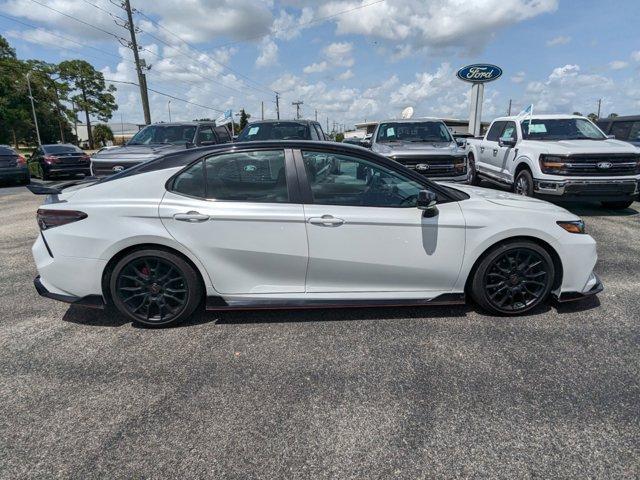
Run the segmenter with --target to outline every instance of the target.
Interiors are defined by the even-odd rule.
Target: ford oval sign
[[[458,70],[457,75],[458,78],[464,81],[474,83],[482,83],[495,80],[502,75],[502,68],[489,64],[475,64],[473,65],[465,66]]]

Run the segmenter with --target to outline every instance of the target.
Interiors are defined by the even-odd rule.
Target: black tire
[[[478,178],[477,171],[475,167],[475,161],[473,155],[468,156],[468,178],[467,182],[469,185],[478,186],[480,185],[480,179]]]
[[[134,323],[151,327],[161,327],[178,324],[189,318],[202,301],[204,293],[199,275],[191,265],[179,256],[164,250],[148,249],[131,252],[116,263],[109,280],[109,292],[113,303],[119,312],[131,319]]]
[[[631,200],[619,201],[605,201],[601,202],[602,207],[604,208],[618,210],[629,208],[633,203],[634,201],[632,198]]]
[[[51,179],[50,178],[50,176],[45,172],[43,167],[41,166],[43,165],[38,165],[38,175],[43,181]]]
[[[505,243],[487,253],[475,271],[471,284],[471,295],[478,305],[490,313],[502,315],[517,315],[524,314],[547,300],[553,284],[555,274],[555,270],[552,258],[546,250],[534,242],[524,240]]]
[[[529,197],[533,197],[533,178],[531,173],[528,169],[524,169],[519,172],[514,181],[513,188],[513,192],[517,194]]]

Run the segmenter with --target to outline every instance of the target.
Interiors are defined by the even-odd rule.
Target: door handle
[[[480,152],[483,153],[485,149],[485,147],[483,146],[480,147]]]
[[[198,223],[207,221],[210,217],[209,215],[201,214],[196,211],[190,211],[186,213],[179,213],[172,215],[175,220],[187,222],[192,223]]]
[[[498,150],[499,149],[493,149],[493,156],[497,156]]]
[[[345,223],[344,219],[334,217],[331,215],[324,215],[321,217],[313,217],[309,218],[309,223],[316,225],[329,226],[339,226]]]

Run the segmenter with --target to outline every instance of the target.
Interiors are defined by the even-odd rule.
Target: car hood
[[[446,155],[463,154],[464,152],[459,148],[455,142],[446,143],[444,142],[439,143],[417,142],[393,142],[383,144],[377,143],[373,145],[372,150],[385,156],[420,155]]]
[[[547,152],[550,154],[596,154],[600,153],[605,154],[627,154],[640,153],[640,149],[627,142],[611,139],[605,140],[572,140],[546,141],[524,140],[521,145],[531,146]]]
[[[568,220],[574,218],[578,219],[578,217],[561,207],[546,201],[498,190],[457,184],[445,183],[441,183],[465,193],[474,199],[481,199],[494,204],[529,211],[535,210],[541,212],[546,212],[560,214]]]
[[[167,144],[165,145],[127,145],[103,151],[96,154],[92,157],[92,160],[103,161],[133,161],[140,162],[159,157],[168,153],[186,149],[186,144],[182,145],[177,145]]]

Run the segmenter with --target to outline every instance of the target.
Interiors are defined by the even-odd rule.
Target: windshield
[[[42,148],[47,153],[51,154],[70,153],[84,153],[81,149],[75,146],[71,145],[50,145]]]
[[[382,123],[378,130],[376,141],[382,143],[402,141],[417,142],[443,142],[450,143],[452,139],[448,129],[444,123],[439,121],[425,121],[421,122],[412,122]]]
[[[538,140],[603,140],[607,138],[591,121],[581,118],[566,118],[564,119],[541,119],[525,120],[521,122],[523,139]]]
[[[307,125],[295,122],[271,122],[267,123],[249,125],[241,132],[237,140],[240,142],[245,141],[268,140],[310,140],[310,136]]]
[[[128,143],[128,145],[172,144],[182,144],[193,142],[196,129],[196,125],[152,125],[144,128],[135,135]]]

